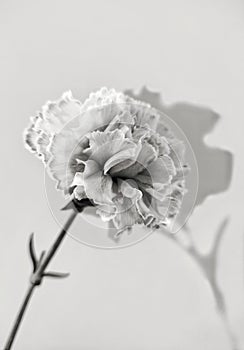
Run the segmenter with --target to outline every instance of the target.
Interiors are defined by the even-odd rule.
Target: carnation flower
[[[103,221],[111,221],[117,230],[117,235],[137,224],[142,224],[152,228],[158,228],[162,226],[170,227],[180,210],[185,192],[185,178],[188,168],[184,160],[185,147],[182,141],[176,138],[170,129],[160,121],[160,113],[148,104],[134,99],[113,89],[103,88],[95,93],[91,93],[88,99],[83,103],[73,98],[71,92],[64,93],[60,100],[53,102],[48,102],[37,116],[33,118],[25,133],[25,141],[28,148],[42,159],[50,175],[57,181],[57,189],[62,190],[64,195],[77,202],[81,202],[88,199],[96,208],[98,213]]]

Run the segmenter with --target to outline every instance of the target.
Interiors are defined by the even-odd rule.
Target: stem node
[[[63,228],[55,240],[47,254],[43,251],[39,259],[37,259],[36,254],[34,247],[34,236],[32,233],[29,240],[29,251],[33,267],[33,271],[30,277],[30,283],[28,287],[26,295],[22,303],[7,341],[4,350],[10,350],[11,348],[22,320],[25,313],[31,297],[35,287],[40,286],[44,276],[61,278],[66,276],[69,274],[56,273],[52,272],[44,274],[48,265],[54,256],[56,252],[78,212],[73,210],[72,213],[65,224]]]

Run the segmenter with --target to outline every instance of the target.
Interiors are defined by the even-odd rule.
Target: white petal
[[[60,133],[54,136],[52,143],[50,148],[51,158],[47,165],[49,172],[52,177],[58,181],[57,188],[63,190],[67,193],[70,186],[73,180],[73,178],[77,170],[71,167],[71,162],[75,160],[83,151],[82,144],[75,137],[71,129],[63,129]]]
[[[137,157],[136,157],[134,162],[130,165],[129,163],[127,167],[125,165],[122,169],[114,167],[111,169],[110,173],[114,176],[132,178],[136,176],[139,173],[146,169],[151,162],[156,159],[157,156],[156,151],[153,146],[148,143],[144,142],[142,145]]]
[[[83,175],[81,172],[76,172],[72,182],[71,186],[83,186],[84,182]]]
[[[118,235],[127,229],[132,227],[135,223],[142,223],[142,219],[138,213],[136,204],[138,200],[142,197],[142,192],[135,187],[133,187],[133,182],[124,181],[119,179],[118,184],[118,191],[122,193],[122,197],[114,198],[114,202],[116,206],[116,214],[113,219],[114,225],[118,229],[117,233]]]
[[[73,194],[74,192],[74,196],[77,200],[81,200],[85,198],[86,198],[86,194],[85,191],[84,186],[78,186],[74,189]]]
[[[25,139],[26,143],[37,155],[42,156],[44,162],[48,161],[50,157],[49,149],[52,141],[53,136],[57,133],[61,131],[65,124],[70,121],[74,118],[80,113],[81,109],[81,103],[77,100],[73,99],[71,91],[64,93],[60,99],[56,101],[46,103],[42,108],[42,112],[38,114],[34,119],[33,117],[31,124],[27,129],[25,133]]]
[[[110,168],[126,160],[135,160],[140,149],[140,145],[135,143],[131,140],[125,137],[124,133],[120,130],[115,130],[110,132],[99,132],[101,131],[92,132],[89,137],[90,143],[90,147],[86,151],[87,156],[91,159],[96,161],[101,167],[104,171],[105,175],[110,169]]]
[[[115,195],[113,192],[112,187],[113,183],[111,177],[108,175],[103,175],[103,173],[99,166],[96,162],[92,160],[88,160],[85,165],[85,169],[83,175],[84,186],[86,194],[89,199],[93,201],[97,204],[107,204],[114,205],[112,200]]]
[[[153,162],[148,165],[147,170],[152,180],[152,183],[166,184],[171,182],[172,179],[176,172],[173,161],[172,162],[171,158],[166,155],[161,157],[157,159]]]

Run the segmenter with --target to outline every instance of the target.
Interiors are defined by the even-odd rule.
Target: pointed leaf
[[[34,246],[34,234],[33,232],[30,236],[29,241],[29,251],[33,266],[33,271],[35,271],[37,266],[37,261],[36,254]]]
[[[44,273],[43,276],[44,277],[60,278],[65,278],[69,276],[71,274],[69,273],[52,272],[46,272],[48,273]]]

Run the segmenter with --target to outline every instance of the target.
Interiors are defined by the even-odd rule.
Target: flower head
[[[169,225],[179,212],[184,194],[186,190],[184,177],[188,168],[184,161],[184,145],[182,141],[178,140],[165,124],[161,124],[159,112],[148,104],[133,99],[122,93],[118,93],[113,89],[103,88],[97,92],[90,94],[89,98],[83,103],[73,98],[71,92],[64,93],[60,100],[53,102],[48,102],[31,122],[25,133],[25,141],[28,148],[43,160],[50,174],[57,182],[57,188],[63,191],[65,195],[80,201],[88,198],[97,208],[97,212],[104,221],[112,221],[117,230],[117,235],[136,224],[142,224],[153,228]]]

